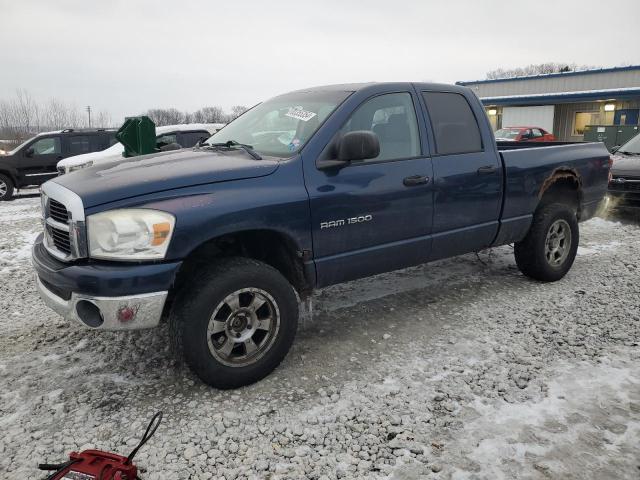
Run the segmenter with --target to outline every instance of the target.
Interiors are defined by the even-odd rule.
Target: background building
[[[483,103],[494,129],[509,126],[538,126],[554,133],[561,141],[580,141],[584,139],[585,125],[638,125],[640,108],[640,66],[631,66],[500,79],[457,82],[474,90]]]

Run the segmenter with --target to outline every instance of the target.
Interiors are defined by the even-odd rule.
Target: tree
[[[575,63],[571,64],[567,64],[548,62],[549,63],[531,64],[525,67],[521,67],[510,69],[504,69],[500,68],[487,72],[486,77],[488,79],[493,79],[512,78],[516,77],[537,75],[554,73],[558,73],[574,71],[581,71],[595,69],[599,67],[584,65],[579,66]]]
[[[197,111],[192,114],[192,121],[196,123],[221,123],[225,122],[226,115],[222,108],[217,106],[210,106],[208,107],[204,107]]]
[[[176,124],[180,124],[184,122],[185,115],[177,109],[173,108],[163,109],[159,108],[148,110],[145,114],[154,122],[156,126],[172,125]]]

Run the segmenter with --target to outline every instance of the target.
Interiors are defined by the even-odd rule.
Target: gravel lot
[[[138,464],[145,468],[144,479],[269,478],[640,479],[640,228],[638,224],[595,219],[581,225],[581,247],[574,267],[563,281],[545,285],[527,280],[516,270],[510,246],[332,287],[314,297],[314,316],[305,320],[291,353],[277,372],[254,386],[222,393],[203,385],[170,354],[166,328],[134,333],[100,333],[76,329],[43,306],[35,291],[29,247],[39,230],[39,199],[32,194],[0,205],[0,478],[44,478],[35,468],[38,461],[61,461],[72,450],[95,447],[127,454],[141,435],[154,412],[164,410],[164,420],[156,435],[138,455]]]

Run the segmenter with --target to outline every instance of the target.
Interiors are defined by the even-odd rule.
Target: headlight
[[[70,173],[74,171],[82,169],[87,168],[93,165],[93,161],[89,161],[83,164],[75,165],[68,167],[67,173]]]
[[[172,236],[175,220],[174,216],[165,212],[148,209],[120,209],[95,214],[87,217],[87,229],[90,257],[102,259],[133,260],[162,259],[165,255]]]

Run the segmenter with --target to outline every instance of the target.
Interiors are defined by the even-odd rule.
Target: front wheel
[[[0,174],[0,201],[6,200],[10,200],[13,196],[14,189],[14,185],[11,179],[7,175]]]
[[[298,318],[298,303],[292,286],[277,270],[261,262],[245,258],[231,258],[222,260],[193,281],[197,284],[178,295],[174,304],[171,317],[172,333],[180,346],[188,365],[204,382],[214,387],[224,389],[240,387],[258,381],[275,369],[288,353],[296,333]]]
[[[578,247],[579,239],[579,229],[575,212],[563,204],[550,204],[538,210],[534,216],[532,225],[526,237],[521,241],[516,243],[514,248],[516,263],[521,272],[527,276],[540,281],[550,282],[559,280],[565,276],[574,262]]]

